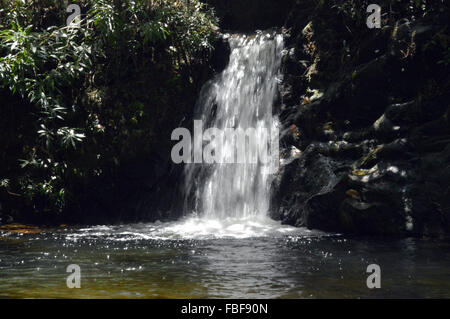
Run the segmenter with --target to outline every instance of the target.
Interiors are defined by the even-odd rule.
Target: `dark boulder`
[[[434,39],[450,39],[446,27],[438,23],[447,23],[431,14],[423,19],[400,18],[379,30],[330,28],[329,23],[339,21],[340,13],[332,12],[324,6],[310,7],[304,2],[298,2],[293,9],[298,15],[291,14],[285,26],[288,31],[286,42],[288,53],[283,60],[283,80],[280,90],[281,151],[282,165],[272,185],[271,216],[284,223],[335,232],[368,235],[386,235],[448,237],[450,233],[450,93],[449,63],[438,62],[442,57],[442,50]],[[351,31],[353,39],[348,38]]]

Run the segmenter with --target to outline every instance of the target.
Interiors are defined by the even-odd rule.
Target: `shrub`
[[[4,210],[17,217],[27,211],[48,215],[63,212],[71,202],[79,201],[91,181],[115,172],[123,159],[151,153],[159,142],[155,138],[184,112],[187,106],[182,96],[193,92],[199,66],[207,61],[215,36],[215,14],[197,0],[184,1],[176,0],[128,0],[124,1],[106,0],[77,1],[83,12],[79,25],[65,26],[68,14],[60,1],[0,1],[0,105],[2,117],[0,123],[3,135],[1,139],[0,198]]]

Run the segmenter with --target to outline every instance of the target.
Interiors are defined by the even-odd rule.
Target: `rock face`
[[[293,0],[279,0],[275,1],[271,0],[205,0],[203,1],[214,8],[220,20],[220,25],[223,30],[240,31],[250,31],[252,32],[258,29],[262,30],[274,27],[280,27],[283,25],[292,6],[295,1]]]
[[[284,80],[280,88],[283,156],[283,164],[273,184],[272,217],[285,223],[330,231],[356,234],[447,237],[450,232],[450,85],[449,70],[450,62],[444,53],[449,42],[449,21],[444,15],[448,11],[436,9],[436,13],[415,20],[406,15],[385,21],[381,29],[367,29],[364,20],[351,19],[324,6],[314,5],[307,1],[298,1],[285,26],[288,31],[286,55],[284,59]],[[401,6],[396,12],[403,12]]]

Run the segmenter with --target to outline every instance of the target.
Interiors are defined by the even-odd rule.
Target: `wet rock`
[[[297,226],[308,226],[312,227],[317,224],[314,220],[321,220],[321,212],[329,212],[329,209],[322,209],[326,204],[328,208],[334,205],[335,201],[318,201],[319,198],[324,198],[330,194],[338,194],[332,190],[340,183],[341,178],[350,167],[341,162],[329,158],[321,154],[318,146],[311,145],[295,159],[287,162],[287,164],[282,166],[279,174],[275,180],[273,187],[275,191],[273,195],[271,203],[272,207],[272,217]],[[329,215],[325,219],[329,220],[330,227],[333,223]],[[319,209],[314,208],[318,205]]]
[[[354,199],[348,198],[342,202],[339,213],[339,221],[344,232],[366,235],[398,235],[404,233],[405,224],[403,216],[385,204],[376,202],[368,203],[362,202]]]
[[[212,53],[211,60],[211,67],[213,68],[214,72],[218,73],[224,70],[226,67],[228,65],[231,51],[230,46],[227,40],[222,36],[220,36],[213,45],[214,48]]]
[[[262,30],[274,27],[281,27],[285,21],[291,9],[292,5],[295,1],[291,0],[280,0],[276,1],[268,0],[248,0],[244,1],[240,0],[204,0],[204,2],[212,6],[215,10],[220,19],[220,25],[223,30],[244,31],[253,31],[258,29]]]
[[[436,68],[437,55],[429,39],[447,37],[439,26],[430,24],[431,18],[425,21],[402,20],[378,30],[363,31],[358,35],[363,39],[361,45],[348,49],[356,56],[339,66],[331,60],[342,56],[341,47],[334,49],[330,43],[338,43],[347,37],[342,30],[326,27],[325,19],[317,14],[316,8],[296,17],[291,15],[287,23],[290,30],[287,50],[295,49],[295,54],[284,60],[280,122],[281,121],[283,164],[272,186],[271,216],[285,223],[312,228],[354,234],[448,237],[450,232],[450,139],[448,67]],[[307,69],[300,76],[297,72],[303,63],[309,67],[319,59],[314,80],[307,77]],[[321,91],[324,95],[307,102],[308,91]],[[289,156],[292,146],[300,151],[294,159]],[[297,4],[293,12],[301,12],[307,4]],[[308,46],[314,44],[314,54],[310,54]],[[438,75],[443,83],[435,83]]]
[[[17,224],[6,224],[8,225],[0,226],[0,232],[14,233],[21,234],[38,234],[44,232],[44,230],[34,226],[25,225]]]
[[[0,225],[6,225],[10,224],[14,222],[14,219],[9,215],[2,215],[4,216],[0,217]]]

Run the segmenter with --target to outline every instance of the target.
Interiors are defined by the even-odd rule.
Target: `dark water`
[[[264,237],[224,236],[217,238],[205,236],[199,238],[181,239],[174,235],[158,238],[156,230],[164,226],[140,224],[120,227],[98,227],[87,229],[51,230],[37,234],[15,234],[4,232],[0,234],[0,297],[25,298],[241,298],[404,298],[450,298],[450,244],[412,239],[385,240],[347,239],[337,235],[326,235],[299,229],[295,232],[266,233]],[[77,263],[81,268],[81,289],[69,289],[66,285],[66,266]],[[378,264],[381,268],[381,289],[368,289],[366,285],[367,274],[366,269],[369,264]]]

